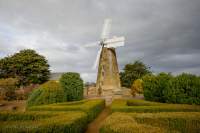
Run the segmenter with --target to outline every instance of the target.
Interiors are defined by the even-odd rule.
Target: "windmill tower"
[[[97,66],[98,64],[98,70],[96,84],[96,92],[97,94],[102,96],[107,95],[109,95],[116,91],[119,91],[121,87],[117,59],[115,48],[122,46],[124,46],[124,42],[125,38],[123,37],[115,37],[109,38],[109,36],[111,25],[111,20],[109,19],[105,19],[103,29],[101,37],[101,41],[97,42],[100,44],[100,48],[97,55],[96,60],[93,67],[94,70]],[[91,45],[86,45],[89,46],[94,46],[93,44]]]

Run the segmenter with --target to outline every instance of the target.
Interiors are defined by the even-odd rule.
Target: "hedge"
[[[61,87],[59,83],[55,81],[49,81],[45,83],[40,86],[32,92],[27,101],[27,106],[41,105],[49,104],[53,103],[64,102],[65,98],[64,100],[64,91]]]
[[[97,99],[93,100],[85,100],[73,102],[67,102],[55,104],[44,105],[40,106],[34,106],[27,108],[28,110],[35,111],[82,111],[86,113],[88,118],[88,121],[91,121],[104,109],[105,105],[105,100],[101,99]]]
[[[106,119],[99,131],[101,132],[99,133],[163,133],[164,131],[164,129],[158,127],[154,127],[150,125],[140,124],[135,121],[132,117],[124,113],[114,113]]]
[[[167,132],[165,133],[172,132],[178,132],[187,133],[191,132],[192,133],[199,132],[200,130],[200,112],[172,112],[152,113],[121,113],[117,112],[119,113],[114,113],[106,119],[106,120],[100,130],[100,133],[137,133],[146,132],[151,133],[151,132],[155,133]]]
[[[144,91],[144,96],[146,100],[153,101],[161,102],[166,103],[176,103],[195,104],[200,104],[200,77],[190,74],[188,74],[184,73],[175,77],[170,74],[162,73],[161,73],[157,75],[147,75],[142,78],[143,82],[142,83]]]
[[[177,104],[168,104],[164,103],[150,102],[143,100],[128,100],[116,99],[118,100],[114,100],[111,106],[112,113],[113,112],[181,112],[200,112],[200,106],[196,105]]]
[[[73,101],[82,100],[83,98],[83,88],[84,90],[83,80],[81,78],[79,73],[71,72],[66,72],[68,73],[64,73],[61,77],[59,81],[60,81],[61,85],[64,90],[65,97],[67,100],[68,101]]]
[[[46,111],[40,112],[36,111],[38,112],[30,111],[32,112],[24,112],[26,113],[18,112],[0,112],[0,132],[7,133],[17,133],[28,132],[33,133],[40,132],[45,133],[49,132],[60,133],[79,133],[84,131],[87,125],[87,115],[83,112],[44,112]]]

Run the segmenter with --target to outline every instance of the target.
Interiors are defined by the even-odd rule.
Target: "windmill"
[[[97,69],[96,68],[98,64],[98,70],[96,84],[96,90],[97,94],[102,95],[108,95],[106,94],[111,93],[114,91],[120,90],[121,86],[120,81],[119,72],[115,48],[119,47],[124,46],[124,42],[125,38],[123,37],[117,37],[115,36],[111,38],[109,37],[111,26],[111,19],[105,19],[101,36],[101,40],[96,43],[85,45],[87,47],[97,46],[98,43],[100,47],[100,48],[97,54],[97,56],[95,62],[93,66],[93,69]]]

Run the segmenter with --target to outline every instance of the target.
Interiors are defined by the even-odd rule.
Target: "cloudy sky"
[[[96,71],[91,69],[97,54],[98,47],[88,48],[84,48],[83,45],[93,42],[98,41],[100,38],[103,22],[105,18],[112,18],[111,36],[125,36],[125,46],[117,49],[118,62],[121,70],[126,63],[133,62],[138,59],[142,60],[146,64],[151,66],[151,70],[156,73],[163,71],[178,74],[182,72],[187,72],[196,74],[200,74],[200,0],[114,0],[0,0],[0,58],[10,55],[22,49],[30,48],[45,56],[48,60],[51,67],[51,72],[58,72],[75,71],[80,73],[85,81],[96,81]]]

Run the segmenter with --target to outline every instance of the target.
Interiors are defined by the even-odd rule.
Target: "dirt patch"
[[[17,101],[0,101],[0,111],[25,111],[26,101],[24,100],[21,100]]]
[[[85,133],[99,133],[99,130],[101,126],[102,125],[104,120],[108,117],[111,111],[109,107],[106,107],[97,117],[96,119],[89,124]]]

